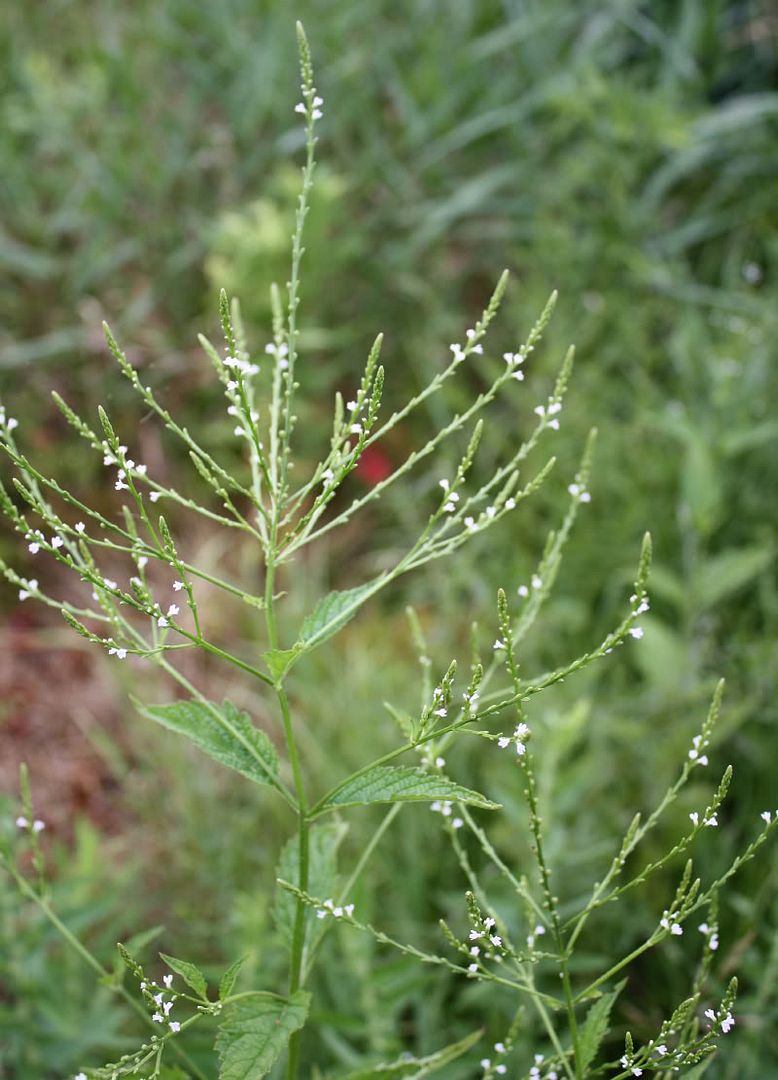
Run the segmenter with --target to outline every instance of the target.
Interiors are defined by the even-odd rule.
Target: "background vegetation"
[[[427,378],[484,303],[503,265],[515,275],[496,333],[499,346],[515,347],[555,286],[562,296],[543,351],[531,360],[528,391],[485,433],[484,466],[522,431],[570,340],[579,359],[561,432],[556,480],[508,529],[449,565],[412,580],[305,663],[296,688],[305,754],[322,781],[373,756],[392,722],[381,703],[416,701],[415,664],[403,606],[416,604],[438,663],[464,650],[472,618],[491,619],[496,586],[525,582],[555,524],[589,426],[600,428],[592,497],[524,663],[538,671],[586,648],[615,622],[646,526],[654,536],[653,606],[641,645],[545,696],[538,737],[541,791],[563,898],[601,867],[631,814],[657,798],[685,752],[719,674],[729,681],[716,761],[735,765],[734,795],[706,854],[711,872],[722,866],[775,798],[778,467],[778,289],[778,21],[767,0],[579,0],[377,0],[316,2],[51,0],[45,5],[3,5],[0,123],[0,370],[4,397],[39,459],[77,477],[94,502],[112,498],[100,465],[66,433],[47,396],[52,387],[89,411],[104,401],[125,425],[136,424],[145,460],[172,477],[186,466],[129,399],[98,332],[105,316],[163,396],[225,456],[237,452],[195,334],[214,329],[217,288],[239,295],[258,353],[269,335],[268,284],[285,278],[302,135],[293,113],[297,80],[293,18],[305,20],[326,105],[302,296],[302,363],[308,403],[297,430],[304,457],[322,443],[333,389],[351,390],[375,331],[385,330],[389,401]],[[6,831],[12,832],[16,762],[27,759],[55,870],[54,901],[63,918],[111,965],[114,941],[159,925],[156,948],[215,966],[246,949],[266,985],[281,957],[257,947],[268,924],[279,839],[255,797],[134,716],[125,700],[133,680],[4,588],[0,767]],[[4,881],[0,895],[0,1076],[9,1080],[63,1080],[80,1065],[125,1045],[133,1022]],[[475,1028],[485,1013],[482,988],[460,988],[345,932],[334,939],[316,1002],[331,1031],[307,1058],[326,1067],[359,1062],[367,1051],[424,1053]],[[720,979],[742,974],[738,1032],[709,1077],[778,1076],[778,866],[769,853],[739,876],[721,915]],[[455,916],[464,885],[434,816],[418,808],[391,832],[357,903],[394,935],[435,944],[440,914]],[[323,545],[297,581],[299,607],[322,586],[347,586],[378,563],[416,513],[416,497],[443,475],[438,465],[332,550]],[[694,957],[689,934],[633,971],[631,1028],[650,1027],[686,990]],[[456,761],[457,776],[506,803],[501,842],[520,868],[527,848],[515,776],[478,752]],[[592,957],[653,925],[665,898],[657,891],[630,907],[630,924],[601,918],[586,940]],[[192,559],[256,576],[256,555],[192,528],[181,540]],[[190,673],[215,698],[223,688],[272,728],[271,709],[203,665]],[[373,484],[388,462],[375,453],[352,482]],[[357,852],[372,827],[368,812],[345,842]],[[3,536],[0,553],[25,573],[14,537]],[[399,460],[419,432],[400,430],[390,450]],[[254,632],[249,621],[221,628],[239,640]],[[508,1022],[494,1005],[495,1037]],[[690,807],[677,806],[679,831]]]

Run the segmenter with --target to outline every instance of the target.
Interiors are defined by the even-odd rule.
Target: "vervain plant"
[[[527,439],[480,486],[468,484],[487,406],[524,379],[524,363],[539,343],[555,302],[553,294],[529,335],[479,394],[388,476],[346,506],[335,499],[360,458],[469,363],[477,363],[508,283],[503,273],[486,309],[433,381],[387,418],[379,419],[384,375],[377,336],[352,401],[336,394],[330,446],[308,478],[296,484],[292,472],[298,368],[298,314],[304,227],[315,170],[316,125],[322,114],[305,35],[298,25],[306,148],[287,287],[272,290],[273,335],[262,370],[247,342],[237,303],[221,295],[222,348],[200,339],[224,388],[236,435],[245,445],[246,475],[225,469],[156,399],[105,326],[108,347],[141,400],[186,447],[193,465],[215,498],[198,502],[150,475],[102,409],[95,429],[54,396],[72,428],[103,457],[123,501],[116,519],[86,504],[71,490],[37,469],[18,445],[15,420],[0,412],[1,445],[16,469],[13,494],[0,490],[4,511],[34,556],[46,555],[78,575],[88,590],[83,603],[61,599],[4,565],[22,600],[34,599],[58,609],[73,630],[121,662],[131,656],[153,663],[180,685],[186,696],[164,705],[136,702],[141,715],[191,740],[202,751],[285,803],[297,824],[281,855],[275,906],[276,931],[288,951],[288,986],[235,991],[242,960],[225,970],[215,993],[196,964],[160,953],[168,973],[155,975],[124,945],[117,946],[131,983],[108,971],[53,911],[28,779],[22,771],[19,846],[0,852],[5,870],[81,956],[140,1016],[151,1034],[140,1045],[106,1066],[85,1066],[75,1079],[208,1075],[186,1050],[188,1029],[215,1021],[220,1080],[258,1080],[284,1064],[288,1080],[299,1075],[301,1038],[311,1005],[309,986],[327,930],[337,923],[472,983],[503,992],[515,1016],[501,1040],[484,1054],[479,1030],[424,1057],[406,1056],[346,1073],[349,1078],[423,1077],[470,1058],[474,1074],[549,1080],[699,1073],[734,1022],[735,980],[712,1002],[706,982],[718,947],[717,900],[720,889],[775,829],[778,813],[763,812],[764,826],[727,869],[708,883],[695,875],[689,851],[701,832],[716,827],[732,774],[727,768],[709,804],[691,813],[687,832],[646,864],[630,859],[695,771],[709,766],[710,741],[721,703],[721,684],[674,783],[646,819],[636,813],[609,867],[585,899],[559,901],[545,849],[529,717],[533,697],[643,634],[639,619],[648,608],[649,537],[643,543],[635,586],[620,624],[589,652],[535,678],[523,675],[520,650],[556,580],[564,547],[580,507],[587,502],[593,433],[569,489],[570,506],[560,528],[549,535],[537,570],[512,604],[503,590],[498,593],[494,641],[485,655],[476,635],[464,678],[454,659],[435,676],[420,623],[411,610],[410,630],[421,664],[421,707],[413,716],[394,708],[400,743],[321,793],[311,792],[287,691],[288,674],[314,649],[336,634],[369,600],[403,575],[448,555],[508,517],[546,480],[554,458],[526,481],[519,472],[530,453],[557,428],[574,356],[571,349]],[[448,441],[463,438],[458,467],[429,494],[431,510],[419,535],[377,578],[322,597],[291,640],[281,639],[276,613],[295,577],[288,570],[305,546],[345,524]],[[360,919],[351,897],[388,827],[408,802],[425,802],[439,815],[464,877],[461,930],[440,921],[441,953],[432,954]],[[631,962],[683,930],[702,911],[703,949],[690,993],[639,1046],[627,1031],[622,1054],[612,1055],[612,1010]],[[521,774],[535,863],[532,874],[514,872],[485,827],[498,804],[446,775],[444,755],[455,739],[470,735],[511,753]],[[580,982],[573,960],[583,931],[603,906],[625,901],[655,873],[686,858],[675,892],[650,933],[625,955],[612,955],[595,978]],[[158,504],[193,512],[250,538],[264,561],[264,590],[259,596],[188,561]],[[194,647],[237,669],[276,699],[287,757],[281,761],[271,738],[230,702],[208,701],[178,668],[175,654]],[[201,581],[263,613],[265,636],[261,650],[247,659],[212,639],[197,600]],[[388,804],[381,823],[345,879],[337,877],[337,853],[349,807]],[[521,1037],[526,1008],[535,1012],[546,1035],[542,1054]],[[516,899],[511,917],[496,910],[486,882],[498,878]],[[100,564],[105,555],[129,568],[127,584],[108,578]],[[163,598],[156,567],[170,573],[169,595]]]

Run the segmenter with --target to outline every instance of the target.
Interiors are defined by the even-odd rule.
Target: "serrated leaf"
[[[171,970],[182,978],[184,982],[202,998],[207,999],[207,982],[204,975],[196,965],[187,961],[181,960],[166,954],[160,953],[160,957]]]
[[[359,776],[345,782],[318,808],[320,812],[336,807],[388,802],[441,800],[464,803],[486,809],[497,809],[500,805],[490,801],[480,794],[455,783],[439,773],[428,773],[417,767],[376,766]]]
[[[256,783],[278,786],[278,758],[275,749],[266,734],[254,726],[247,713],[240,711],[227,700],[220,705],[196,700],[187,700],[164,705],[152,706],[134,701],[140,714],[173,731],[186,736],[208,755],[221,764],[238,772]]]
[[[600,1046],[608,1031],[609,1019],[613,1005],[626,984],[622,983],[612,991],[603,995],[593,1003],[589,1010],[579,1033],[579,1049],[581,1060],[581,1066],[584,1073],[595,1058]]]
[[[715,604],[744,586],[769,566],[775,555],[770,548],[754,546],[730,550],[713,557],[703,564],[693,579],[693,589],[698,602],[707,607]]]
[[[337,851],[348,829],[344,822],[313,826],[309,839],[309,867],[307,891],[314,896],[328,897],[332,891],[337,869]],[[274,906],[274,917],[279,933],[287,948],[291,948],[297,901],[294,895],[283,889],[278,888]],[[279,861],[277,877],[299,886],[299,840],[296,834],[283,848]],[[312,909],[306,907],[303,964],[315,940],[326,931],[326,926],[321,920],[317,920]]]
[[[307,1017],[310,995],[304,991],[298,991],[288,999],[261,992],[252,993],[225,1006],[216,1041],[216,1048],[220,1061],[219,1080],[259,1080],[267,1074],[286,1046],[291,1035],[302,1027]]]
[[[354,616],[361,606],[380,586],[380,581],[374,581],[364,585],[341,591],[333,591],[320,600],[313,612],[306,617],[302,625],[297,645],[303,649],[309,649],[325,641],[339,630]]]
[[[242,967],[249,958],[248,954],[233,962],[224,973],[219,984],[218,996],[220,1001],[224,1001],[232,992],[239,973]]]
[[[299,647],[286,650],[268,650],[263,654],[263,658],[271,676],[275,681],[279,681],[290,667],[300,652]]]
[[[472,1033],[461,1040],[423,1058],[410,1058],[405,1055],[393,1062],[367,1066],[344,1075],[338,1080],[399,1080],[403,1078],[414,1080],[430,1075],[460,1057],[479,1041],[483,1032],[479,1030]]]

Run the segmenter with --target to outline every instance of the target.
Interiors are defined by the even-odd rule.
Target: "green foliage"
[[[308,1012],[310,995],[303,991],[297,991],[286,1000],[269,994],[254,992],[225,1006],[216,1043],[220,1059],[220,1080],[258,1080],[267,1075],[285,1047],[291,1035],[303,1026]]]
[[[242,712],[226,701],[219,706],[203,699],[177,702],[169,705],[151,706],[136,701],[136,708],[140,714],[188,738],[213,759],[259,784],[279,785],[277,753],[266,734],[254,726],[246,713]]]
[[[551,5],[546,13],[463,5],[456,19],[434,20],[411,51],[402,19],[386,15],[380,63],[371,49],[332,69],[334,169],[312,195],[315,91],[303,72],[307,164],[296,210],[284,176],[252,210],[243,175],[231,176],[230,226],[200,231],[200,248],[180,275],[174,246],[159,248],[174,280],[180,327],[199,313],[199,260],[212,272],[229,257],[237,292],[262,298],[250,314],[273,317],[272,359],[247,344],[237,306],[221,295],[219,312],[226,354],[205,343],[242,434],[236,449],[214,421],[214,397],[184,401],[182,418],[173,419],[109,334],[108,345],[143,407],[157,415],[190,456],[202,487],[191,498],[189,482],[126,461],[130,417],[114,406],[100,424],[128,495],[119,525],[104,501],[72,496],[21,452],[12,431],[5,431],[9,460],[21,471],[16,491],[43,536],[5,499],[13,526],[96,595],[82,606],[65,600],[65,620],[89,642],[122,659],[137,656],[177,682],[191,700],[139,710],[155,722],[186,735],[209,756],[281,795],[276,813],[267,789],[231,820],[228,801],[178,793],[194,868],[185,869],[200,942],[211,942],[216,926],[234,952],[261,947],[261,963],[247,965],[247,978],[276,989],[302,980],[316,995],[316,1020],[301,1044],[295,1026],[242,1015],[237,1069],[281,1055],[289,1035],[288,1074],[312,1066],[382,1076],[370,1062],[413,1051],[399,1064],[425,1075],[439,1054],[434,1048],[481,1023],[522,1070],[540,1044],[547,1069],[626,1074],[654,1068],[655,1051],[672,1029],[674,1059],[690,1076],[707,1067],[712,1037],[701,1006],[715,1005],[712,1032],[726,1024],[735,992],[721,983],[733,955],[716,964],[708,934],[698,970],[676,931],[747,864],[773,823],[750,840],[767,794],[760,728],[744,723],[770,704],[768,632],[775,615],[770,507],[764,505],[775,426],[755,424],[755,402],[770,400],[768,345],[772,323],[766,290],[739,280],[740,269],[752,263],[769,280],[773,255],[754,235],[769,235],[770,205],[756,181],[773,152],[771,99],[709,105],[730,55],[715,50],[702,30],[711,19]],[[497,344],[482,356],[480,343],[505,291],[505,276],[489,302],[484,277],[498,250],[519,266],[523,289],[521,306],[503,305],[502,329],[511,349],[528,305],[540,307],[552,276],[567,298],[546,332],[550,303],[516,356],[523,365],[545,331],[551,356],[575,323],[584,356],[577,408],[557,432],[572,353],[532,433]],[[605,467],[596,473],[594,540],[573,545],[554,594],[563,548],[581,497],[589,493],[583,465],[568,493],[546,482],[552,462],[537,462],[541,437],[554,439],[559,473],[593,417],[602,418]],[[285,762],[246,712],[198,698],[180,650],[197,648],[254,680],[249,706],[265,728],[276,694]],[[251,34],[234,34],[234,19],[180,9],[128,13],[121,31],[142,27],[135,67],[122,74],[121,88],[145,93],[137,81],[163,18],[180,32],[247,49]],[[252,880],[222,919],[214,847],[251,851],[269,875],[282,840],[275,938],[263,922],[271,889]],[[744,786],[719,830],[709,822],[727,793],[716,790],[697,761],[742,727],[733,750],[761,783]],[[621,599],[622,557],[647,521],[656,529],[655,611],[638,617],[647,572],[646,550],[635,600],[625,618]],[[767,941],[769,883],[762,870],[734,887],[721,918],[740,953],[736,935],[760,925]],[[741,671],[719,735],[712,717],[691,747],[686,719],[710,692],[712,672],[725,661]],[[50,93],[41,112],[62,155],[84,144],[79,125],[88,93]],[[209,1015],[192,1015],[165,1039],[165,1056],[182,1046],[195,1054],[184,1075],[211,1076]],[[418,605],[421,706],[408,669],[404,632],[392,623],[394,596]],[[209,528],[226,528],[231,559],[193,558],[183,512],[195,513]],[[361,376],[352,358],[380,299],[392,362],[385,390],[378,338]],[[287,293],[265,288],[276,261],[267,242],[268,221],[277,233],[294,230],[293,264]],[[441,368],[433,342],[450,340],[453,300],[463,291],[474,333]],[[122,302],[122,283],[111,286],[105,301],[156,348],[171,330]],[[321,48],[340,51],[379,7],[333,15]],[[337,825],[310,825],[318,812],[389,800],[378,818],[377,806],[358,814],[347,839]],[[403,463],[365,490],[358,478],[379,439],[390,464]],[[504,810],[488,824],[466,805],[499,805],[441,775],[444,751],[448,771],[498,799]],[[469,930],[482,934],[493,910],[502,944],[471,960]],[[403,191],[399,218],[387,199],[362,200],[377,172]],[[233,640],[207,605],[205,587],[235,602]],[[324,571],[326,533],[349,523],[346,557]],[[770,970],[744,1006],[767,1026],[771,1007]],[[44,585],[5,569],[14,587],[55,608],[63,604]],[[188,610],[171,615],[154,571],[171,571]],[[406,740],[400,747],[375,723],[376,703],[385,699]],[[318,458],[327,416],[322,390],[338,384],[329,455]],[[480,1051],[444,1059],[451,1080],[472,1075]],[[25,834],[38,888],[44,889],[44,858],[32,827]],[[128,560],[132,586],[116,586],[100,556]],[[45,338],[10,354],[14,364],[63,346]],[[285,51],[252,60],[253,93]],[[64,414],[86,445],[103,452],[100,439],[75,413]],[[633,976],[622,1007],[607,988],[623,969]],[[440,816],[404,810],[406,798],[442,802]],[[241,998],[225,975],[224,1015],[235,1018]],[[473,631],[469,673],[465,641],[473,612],[496,630]],[[532,571],[536,536],[563,515]],[[353,245],[337,243],[346,191]],[[162,1076],[179,1067],[141,1061],[141,1075]],[[199,131],[204,109],[168,127]],[[496,526],[531,494],[511,532]],[[620,836],[635,806],[657,806]],[[35,270],[29,251],[10,250],[16,266]],[[191,760],[182,753],[179,792],[189,787]],[[263,596],[256,589],[256,550],[266,565]],[[433,936],[441,910],[458,933]],[[533,356],[534,379],[548,376],[546,354]],[[417,817],[381,844],[400,813]],[[731,153],[744,125],[751,156]],[[258,141],[241,110],[234,131]],[[604,565],[613,564],[613,592],[600,588]],[[415,750],[420,766],[385,764]],[[359,514],[368,503],[375,514],[367,534]],[[425,566],[425,575],[399,587],[399,578]],[[633,1025],[619,1073],[625,1019]],[[88,523],[85,536],[70,523],[70,511]],[[719,182],[730,157],[741,172]],[[371,914],[351,917],[352,895]],[[667,782],[672,762],[684,761],[677,780]],[[301,831],[288,839],[290,808]],[[681,995],[694,994],[665,1025]],[[261,359],[271,379],[248,370]],[[365,602],[387,588],[386,605]],[[693,842],[701,878],[687,860]]]

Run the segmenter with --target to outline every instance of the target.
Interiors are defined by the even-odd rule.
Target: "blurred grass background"
[[[325,441],[333,388],[351,390],[375,331],[384,330],[390,405],[416,390],[482,308],[503,265],[514,280],[493,337],[495,355],[519,343],[553,287],[561,292],[556,315],[519,394],[497,410],[482,447],[483,470],[519,438],[571,340],[579,351],[553,481],[507,529],[413,580],[301,666],[293,686],[309,770],[321,786],[388,746],[395,735],[382,701],[412,707],[419,691],[402,607],[418,606],[438,669],[466,654],[470,620],[482,619],[487,646],[496,586],[525,582],[556,523],[589,427],[600,428],[590,506],[581,517],[557,587],[524,657],[528,671],[552,666],[595,643],[621,612],[645,527],[655,537],[654,603],[642,643],[541,698],[533,713],[550,849],[560,895],[573,901],[601,871],[631,814],[656,802],[685,754],[718,676],[728,678],[726,703],[710,775],[673,810],[661,840],[680,831],[727,761],[736,766],[732,799],[700,862],[710,878],[756,830],[759,811],[775,802],[778,467],[778,230],[778,16],[767,0],[580,0],[361,0],[124,3],[50,0],[44,5],[2,5],[0,141],[0,376],[4,397],[37,461],[101,506],[113,503],[101,465],[66,432],[47,395],[53,387],[93,416],[98,401],[136,438],[153,471],[180,478],[186,461],[139,412],[104,349],[99,323],[105,317],[164,399],[227,460],[236,453],[217,390],[196,344],[196,331],[214,332],[218,288],[239,296],[258,353],[269,336],[268,284],[285,280],[302,133],[292,110],[298,88],[293,19],[305,21],[326,106],[302,287],[301,471]],[[245,790],[133,716],[125,700],[134,681],[5,588],[0,733],[6,823],[13,817],[15,762],[26,757],[49,835],[57,909],[110,966],[114,940],[165,923],[146,955],[159,948],[217,968],[251,948],[254,979],[272,986],[283,957],[260,940],[271,921],[273,867],[290,822]],[[9,1080],[60,1080],[133,1038],[133,1022],[3,882],[0,901],[0,1077]],[[308,1061],[328,1070],[360,1062],[367,1053],[427,1052],[482,1024],[502,1038],[512,1004],[376,951],[368,941],[334,937],[317,988],[317,1011],[330,1030],[307,1044]],[[736,1035],[709,1077],[778,1076],[778,921],[775,855],[766,852],[737,878],[723,906],[718,981],[738,970],[744,979]],[[461,922],[462,878],[430,814],[406,808],[355,899],[390,932],[438,950],[437,918]],[[380,509],[308,557],[286,619],[292,629],[321,588],[351,584],[376,567],[415,523],[421,500],[448,466],[439,461]],[[691,932],[638,963],[618,1023],[648,1034],[688,988],[697,945]],[[451,756],[455,775],[506,803],[496,834],[506,859],[523,869],[528,855],[515,772],[469,745]],[[579,963],[588,973],[615,943],[626,950],[657,922],[678,867],[640,898],[593,921]],[[182,519],[177,528],[191,558],[225,565],[256,588],[257,557]],[[398,461],[483,378],[474,368],[468,386],[451,389],[385,447],[388,460]],[[273,707],[202,663],[192,673],[214,698],[227,692],[275,731]],[[246,615],[211,602],[208,617],[217,634],[249,650],[256,627]],[[343,859],[353,861],[377,819],[355,814]],[[15,537],[3,534],[0,554],[26,573]]]

